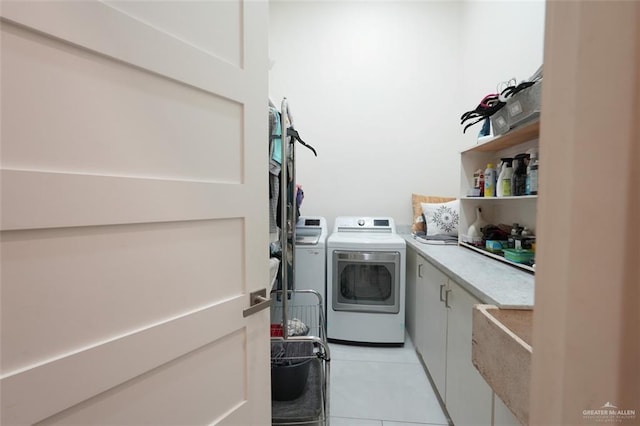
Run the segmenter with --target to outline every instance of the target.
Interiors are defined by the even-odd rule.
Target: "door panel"
[[[13,101],[3,109],[3,130],[22,142],[3,147],[3,167],[13,169],[100,174],[115,176],[147,177],[196,181],[241,183],[242,179],[242,103],[220,97],[121,62],[88,52],[84,50],[11,25],[6,25],[2,40],[3,60],[3,77],[8,81],[21,81],[19,85],[3,85],[3,96]],[[47,123],[36,126],[28,123]]]
[[[242,2],[227,0],[218,5],[213,2],[163,2],[153,3],[142,1],[106,1],[105,3],[156,28],[161,28],[165,31],[209,54],[214,55],[238,67],[242,67],[243,61]],[[188,27],[183,24],[189,22]]]
[[[237,331],[147,372],[143,376],[134,378],[42,422],[43,425],[64,424],[93,424],[97,418],[103,424],[155,424],[159,425],[194,424],[210,424],[221,419],[211,417],[212,413],[225,413],[244,403],[246,398],[246,378],[245,369],[246,359],[234,355],[242,352],[246,337],[244,331]],[[239,379],[223,390],[217,385],[216,378],[228,373],[235,374]],[[166,404],[166,400],[175,400],[175,405]],[[176,405],[181,408],[176,411]]]
[[[2,3],[2,139],[1,292],[1,423],[220,424],[266,424],[270,423],[268,310],[243,319],[242,311],[249,306],[249,292],[269,285],[267,203],[267,2],[15,2]]]
[[[42,229],[4,232],[2,241],[3,276],[2,373],[16,370],[64,353],[68,348],[89,346],[162,321],[168,317],[175,317],[243,294],[242,243],[237,236],[243,233],[242,221],[238,219],[175,222],[152,224]],[[218,280],[226,285],[210,285]]]

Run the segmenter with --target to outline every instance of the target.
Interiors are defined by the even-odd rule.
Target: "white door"
[[[270,424],[268,309],[243,318],[252,291],[268,286],[267,162],[267,2],[219,2],[88,2],[2,2],[1,53],[2,132],[1,303],[1,424],[6,425],[35,423],[50,424]]]

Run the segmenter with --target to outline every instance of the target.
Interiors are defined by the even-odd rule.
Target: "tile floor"
[[[330,385],[330,425],[335,426],[404,426],[431,425],[449,425],[436,396],[417,356],[413,345],[407,335],[404,347],[398,348],[386,348],[344,345],[330,343],[331,358]]]

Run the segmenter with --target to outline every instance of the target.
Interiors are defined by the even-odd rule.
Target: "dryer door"
[[[399,252],[365,251],[333,251],[332,307],[335,311],[343,311],[383,313],[397,314],[400,309],[400,262],[401,256]]]

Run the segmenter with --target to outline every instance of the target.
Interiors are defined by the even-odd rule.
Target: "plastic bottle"
[[[509,236],[508,237],[508,247],[511,248],[519,248],[521,247],[517,247],[517,241],[522,229],[519,225],[518,223],[514,223]]]
[[[497,189],[498,188],[497,196],[501,197],[506,196],[511,196],[512,194],[511,187],[512,189],[511,183],[513,175],[513,171],[512,164],[513,158],[504,158],[503,160],[504,164],[503,168],[498,179]]]
[[[497,173],[496,194],[497,197],[502,197],[503,195],[503,182],[504,184],[503,177],[505,172],[506,166],[506,159],[503,158],[498,168]]]
[[[484,171],[481,169],[479,169],[474,172],[473,183],[473,189],[472,196],[483,196],[484,188],[483,189],[484,183],[483,175]]]
[[[511,192],[511,181],[513,178],[513,167],[511,167],[511,162],[508,162],[504,172],[504,175],[502,187],[502,195],[506,197],[509,197],[513,195],[513,192]]]
[[[526,183],[526,195],[534,195],[537,194],[537,152],[530,150],[530,158],[527,166]],[[536,165],[534,180],[535,178],[535,194],[532,191],[532,169],[534,162]]]
[[[538,170],[539,166],[538,162],[537,153],[534,153],[531,159],[530,165],[529,180],[530,195],[538,195]]]
[[[527,194],[526,186],[527,174],[527,164],[529,160],[529,154],[519,154],[514,157],[513,173],[512,182],[512,196],[522,196]]]
[[[496,171],[492,163],[488,163],[484,175],[484,197],[495,197],[496,193]]]

